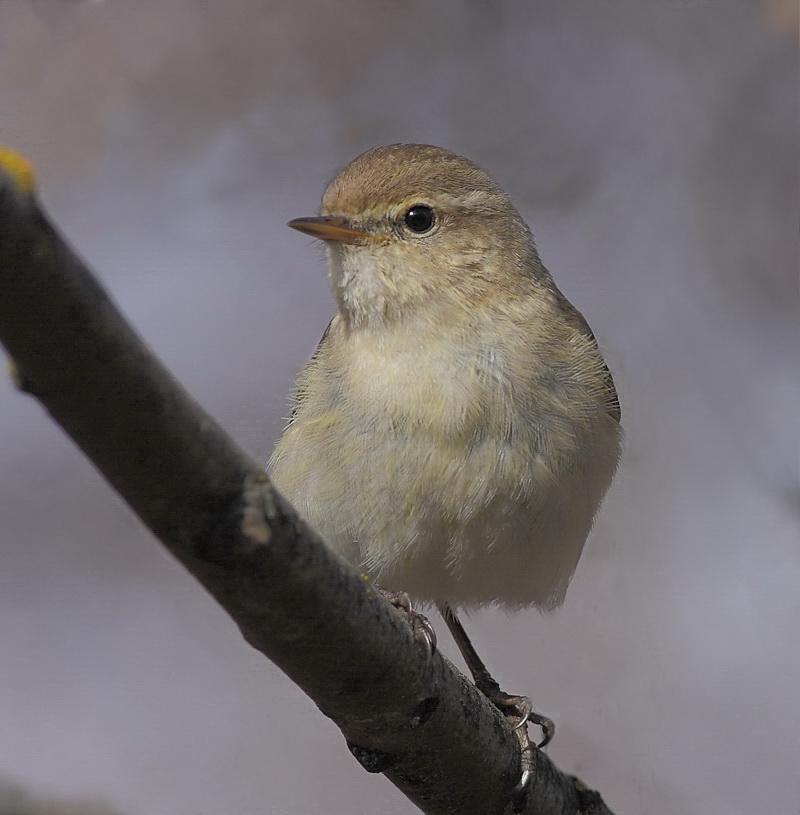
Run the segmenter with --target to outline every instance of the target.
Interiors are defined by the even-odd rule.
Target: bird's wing
[[[314,364],[324,346],[327,344],[334,318],[329,323],[324,332],[314,352],[306,363],[306,367]],[[305,391],[302,387],[298,387],[294,397],[294,401],[289,419],[290,424],[293,421],[305,396]]]
[[[591,340],[597,352],[598,356],[603,362],[602,369],[607,396],[606,402],[609,415],[620,424],[621,420],[621,408],[617,390],[610,370],[603,357],[595,336],[588,323],[581,313],[563,294],[557,287],[553,286],[557,298],[561,306],[578,327],[581,332]]]

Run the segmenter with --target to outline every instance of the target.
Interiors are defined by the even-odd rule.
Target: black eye
[[[410,230],[416,233],[424,233],[428,231],[433,227],[435,218],[433,210],[429,206],[423,205],[415,205],[408,210],[404,216],[404,223]]]

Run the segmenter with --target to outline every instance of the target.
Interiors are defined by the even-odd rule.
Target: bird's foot
[[[556,731],[555,722],[540,713],[535,712],[528,697],[514,695],[501,690],[497,682],[482,664],[474,670],[472,676],[475,682],[475,687],[493,704],[497,707],[517,734],[521,730],[527,731],[528,723],[537,725],[542,730],[542,739],[536,746],[540,749],[550,743]]]
[[[495,684],[491,694],[486,693],[487,697],[497,706],[512,727],[520,747],[520,778],[512,793],[512,811],[517,812],[523,811],[527,804],[528,784],[535,775],[536,749],[544,747],[553,738],[555,726],[552,720],[533,711],[529,697],[508,694],[500,690]],[[541,727],[543,736],[541,742],[536,744],[531,740],[528,728],[529,722]]]
[[[475,682],[477,686],[501,712],[512,727],[520,747],[520,778],[512,793],[512,810],[516,812],[524,810],[527,802],[527,788],[530,781],[535,775],[536,748],[541,748],[547,745],[554,735],[555,726],[552,720],[533,711],[529,697],[508,694],[502,691],[494,680],[489,677],[489,683]],[[529,722],[541,727],[543,737],[537,745],[531,740],[528,729]]]
[[[405,617],[411,629],[415,641],[422,645],[430,659],[435,653],[437,646],[436,634],[428,618],[415,610],[409,595],[405,592],[393,592],[380,587],[376,587],[389,603]]]
[[[542,740],[535,745],[540,749],[547,745],[553,737],[555,730],[554,722],[549,718],[535,712],[528,697],[516,695],[510,695],[498,689],[493,693],[486,693],[487,697],[500,709],[515,731],[527,730],[527,724],[531,723],[539,727],[542,732]]]

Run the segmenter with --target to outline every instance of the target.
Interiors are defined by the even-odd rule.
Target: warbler
[[[531,232],[507,195],[477,164],[440,147],[417,144],[396,144],[370,149],[349,163],[325,189],[319,216],[294,219],[287,225],[326,242],[328,274],[337,309],[314,354],[300,374],[292,417],[269,462],[268,473],[275,486],[327,543],[383,587],[440,608],[452,624],[457,610],[496,605],[513,610],[527,605],[549,610],[561,604],[600,504],[617,468],[621,447],[620,408],[612,377],[587,322],[561,293],[539,258]]]

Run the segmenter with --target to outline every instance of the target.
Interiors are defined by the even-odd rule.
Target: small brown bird
[[[326,188],[319,217],[295,219],[288,225],[326,242],[329,280],[338,308],[317,349],[299,377],[294,412],[268,466],[274,484],[327,543],[383,587],[438,606],[457,638],[463,633],[454,611],[490,605],[551,609],[561,603],[597,511],[618,465],[621,438],[619,405],[612,378],[586,321],[561,293],[540,260],[530,231],[504,191],[476,164],[449,151],[429,145],[399,144],[371,149],[351,162]],[[473,651],[465,655],[480,687],[500,703],[527,714],[523,698],[503,695]]]

